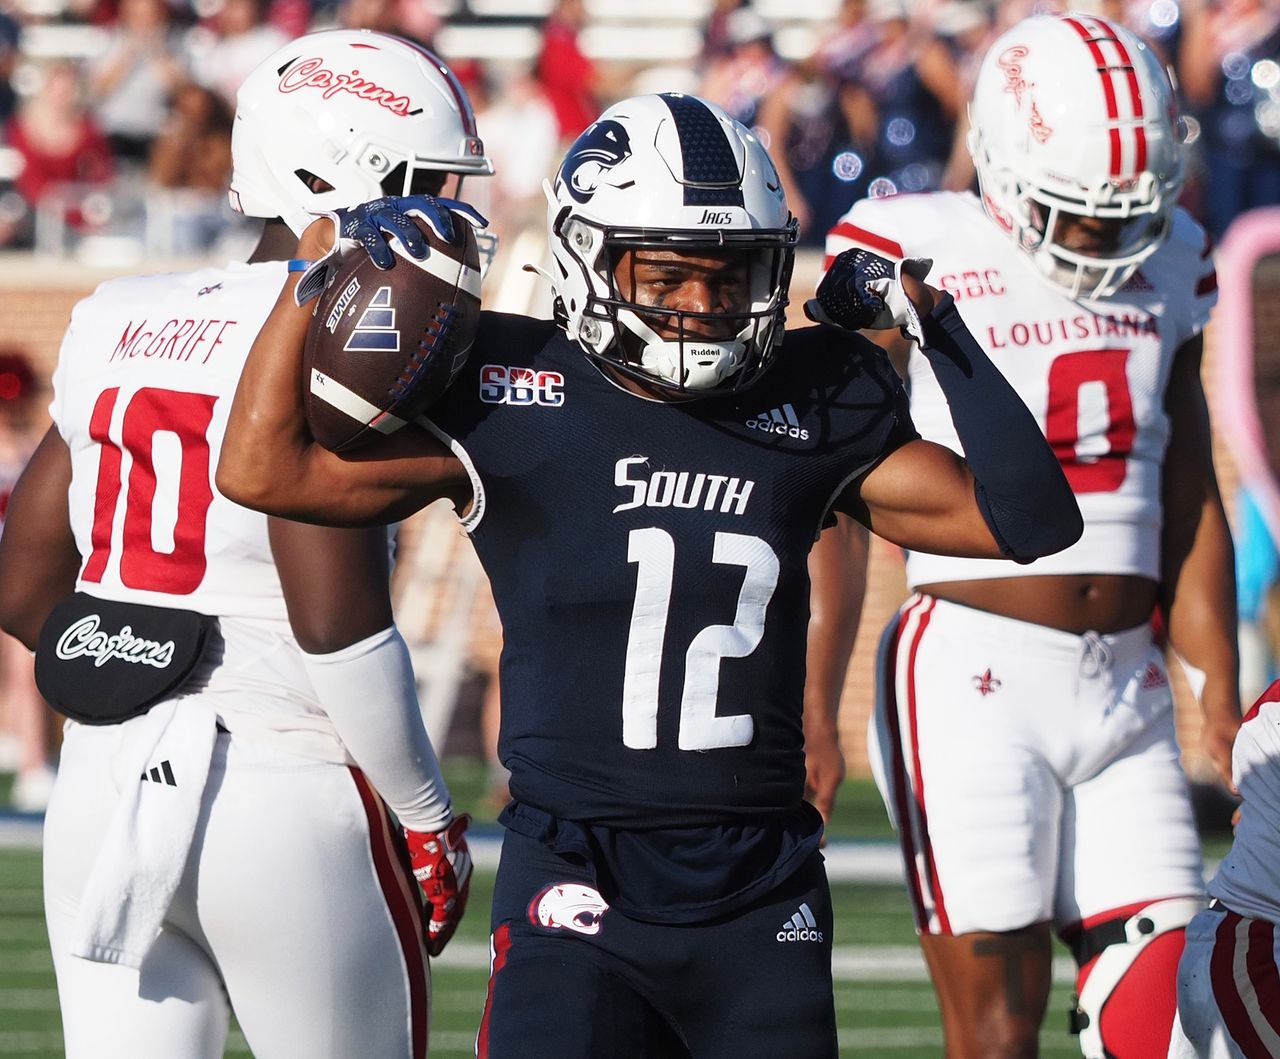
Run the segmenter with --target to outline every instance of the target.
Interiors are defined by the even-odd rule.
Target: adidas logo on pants
[[[820,942],[824,940],[822,932],[817,929],[817,924],[810,908],[807,903],[802,903],[797,911],[783,926],[777,933],[776,938],[778,942],[802,942],[807,941]]]

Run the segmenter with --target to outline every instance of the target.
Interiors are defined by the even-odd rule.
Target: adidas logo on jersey
[[[824,935],[817,927],[817,923],[807,903],[802,903],[797,911],[782,927],[776,935],[776,940],[780,942],[816,942],[821,943],[824,939]]]
[[[784,436],[798,440],[809,440],[809,431],[801,427],[800,422],[792,405],[788,403],[763,413],[758,414],[747,420],[745,424],[748,428],[772,434]]]

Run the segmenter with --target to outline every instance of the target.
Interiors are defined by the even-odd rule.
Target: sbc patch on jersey
[[[483,403],[522,406],[540,405],[550,407],[561,407],[565,402],[565,378],[560,372],[539,370],[523,367],[511,367],[494,364],[486,364],[481,367],[479,397]]]

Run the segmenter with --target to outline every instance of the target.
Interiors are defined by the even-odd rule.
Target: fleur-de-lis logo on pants
[[[987,668],[981,675],[975,675],[972,679],[974,686],[983,697],[995,692],[1002,686],[1002,681],[997,678],[993,677],[991,669]]]

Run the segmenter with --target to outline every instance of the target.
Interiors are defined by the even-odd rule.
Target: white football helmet
[[[251,72],[238,91],[232,139],[233,169],[229,194],[233,208],[251,217],[281,218],[298,234],[320,213],[389,195],[430,192],[440,173],[489,175],[494,170],[484,151],[467,94],[449,68],[431,52],[398,37],[366,30],[333,30],[303,36],[282,47]],[[331,189],[312,191],[316,177]]]
[[[973,157],[985,210],[1035,262],[1044,275],[1075,298],[1106,297],[1118,290],[1167,236],[1184,176],[1184,126],[1178,116],[1170,80],[1152,50],[1127,29],[1094,15],[1072,13],[1029,17],[996,39],[982,62],[970,108],[969,150]],[[1076,250],[1062,244],[1064,214],[1115,222],[1100,227],[1106,237]]]
[[[634,97],[611,106],[570,147],[553,182],[547,182],[549,237],[553,260],[552,287],[568,333],[590,356],[663,391],[687,397],[723,393],[749,386],[767,368],[782,337],[784,313],[798,227],[789,211],[779,177],[764,147],[752,133],[717,106],[690,95],[667,93]],[[723,314],[655,308],[622,298],[613,275],[621,254],[640,249],[713,253],[740,251],[747,256],[750,307],[730,318],[737,326],[728,338],[707,338],[688,327],[697,318],[725,321]]]

